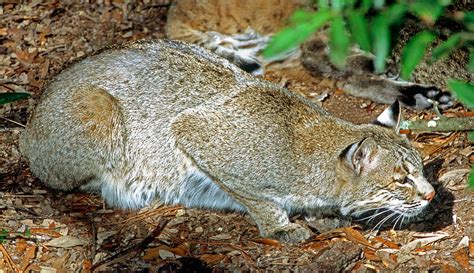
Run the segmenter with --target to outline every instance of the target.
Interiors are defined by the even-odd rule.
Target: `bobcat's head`
[[[368,125],[364,128],[368,133],[366,137],[350,145],[341,153],[337,168],[337,174],[339,182],[343,182],[345,188],[341,197],[341,214],[357,217],[371,212],[369,219],[375,219],[379,216],[383,216],[378,225],[382,226],[384,222],[389,221],[397,225],[423,211],[434,197],[435,193],[434,189],[424,176],[422,161],[418,152],[410,146],[406,138],[398,134],[398,128],[400,120],[400,107],[398,103],[394,103],[377,118],[373,125]]]

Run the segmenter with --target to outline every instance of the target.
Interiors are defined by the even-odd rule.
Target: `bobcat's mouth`
[[[349,214],[357,221],[366,223],[374,226],[373,229],[379,229],[385,225],[390,225],[394,228],[399,228],[403,226],[403,225],[412,221],[414,217],[419,216],[427,207],[430,201],[423,200],[416,202],[405,203],[394,205],[385,206],[377,208],[363,208],[357,209]]]

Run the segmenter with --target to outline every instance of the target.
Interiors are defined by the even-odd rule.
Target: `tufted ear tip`
[[[401,106],[398,100],[391,105],[382,112],[373,122],[373,124],[397,130],[400,124],[401,118]]]

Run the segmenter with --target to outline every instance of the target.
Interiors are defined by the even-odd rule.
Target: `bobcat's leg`
[[[277,204],[271,201],[265,200],[257,200],[238,197],[239,202],[246,206],[248,212],[256,223],[259,229],[261,236],[275,239],[285,243],[294,243],[301,242],[309,238],[313,233],[307,228],[295,223],[290,222],[287,212]]]

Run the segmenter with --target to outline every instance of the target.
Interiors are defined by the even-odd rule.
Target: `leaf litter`
[[[88,55],[104,46],[144,38],[163,38],[168,1],[142,1],[104,0],[82,5],[72,1],[51,1],[18,2],[6,0],[0,9],[0,92],[29,92],[33,98],[1,108],[0,156],[0,229],[0,267],[15,272],[39,271],[44,272],[89,272],[98,268],[128,270],[178,268],[200,268],[204,271],[215,270],[313,270],[329,271],[338,269],[356,271],[396,269],[402,271],[415,268],[455,272],[471,269],[474,263],[473,194],[465,188],[468,165],[473,163],[472,150],[464,133],[422,134],[408,135],[422,152],[438,191],[439,200],[430,219],[411,224],[406,229],[394,230],[384,229],[374,236],[356,226],[335,229],[319,234],[302,244],[284,245],[275,240],[260,238],[255,224],[245,215],[186,209],[178,206],[149,208],[138,212],[119,211],[106,207],[98,196],[80,192],[64,193],[45,188],[33,177],[20,157],[18,146],[19,127],[15,123],[25,124],[27,113],[33,106],[48,78],[76,58]],[[368,122],[382,110],[383,106],[345,95],[326,79],[310,78],[302,68],[289,71],[273,72],[264,77],[279,84],[284,79],[286,87],[316,100],[334,114],[357,123]],[[462,107],[447,110],[447,116],[471,116]],[[430,119],[433,115],[428,111],[421,114],[408,110],[405,116]],[[349,111],[341,111],[340,106],[348,106]]]

